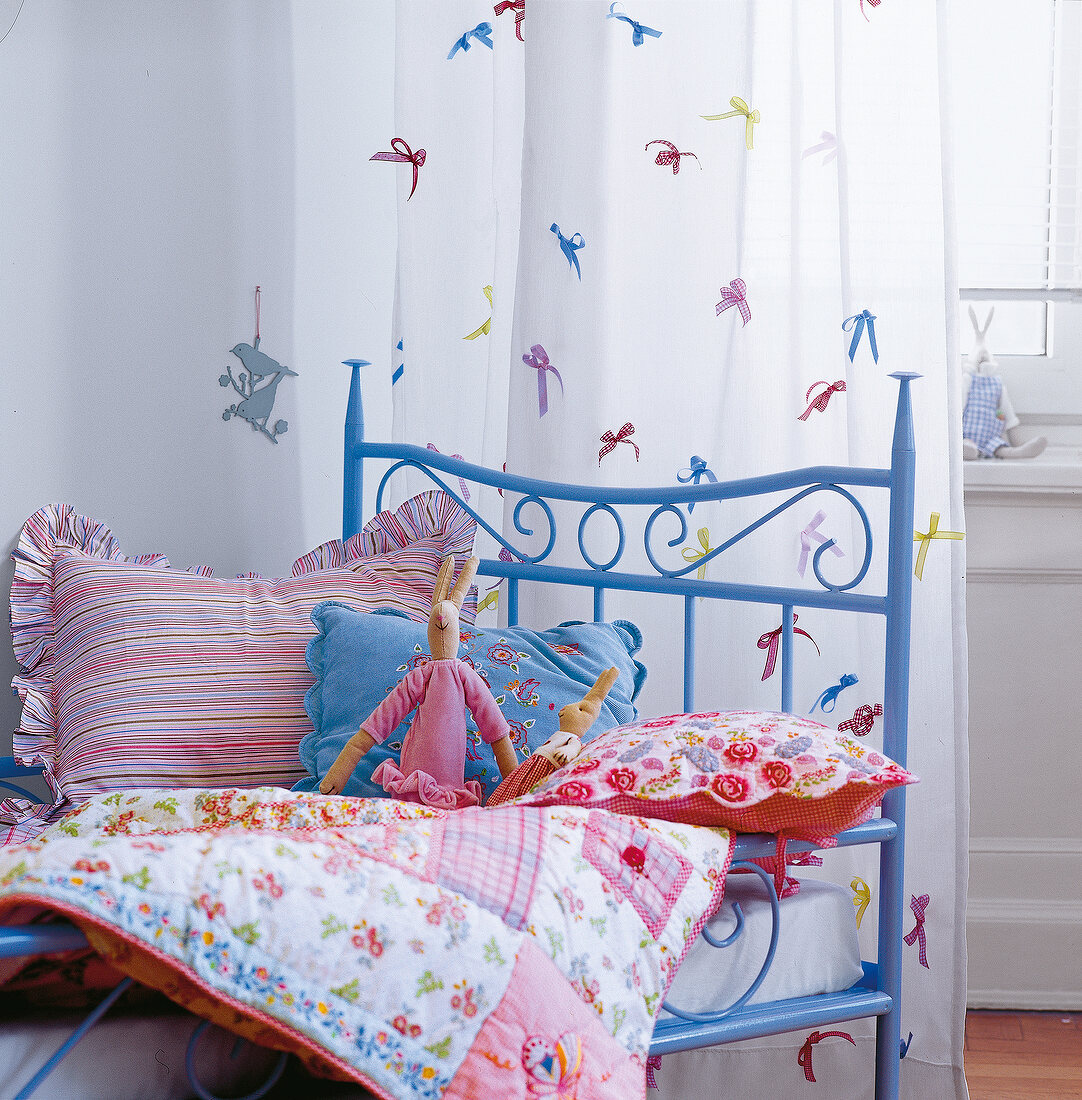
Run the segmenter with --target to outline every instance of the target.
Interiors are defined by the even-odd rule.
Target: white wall
[[[389,408],[390,332],[395,246],[394,173],[367,159],[393,137],[394,4],[373,0],[29,0],[0,51],[0,584],[5,595],[11,580],[10,553],[24,519],[43,504],[62,501],[111,526],[126,554],[164,552],[177,567],[206,562],[223,576],[249,570],[278,575],[303,551],[340,533],[341,430],[350,356],[371,359],[369,423],[385,423]],[[275,446],[241,421],[221,419],[232,392],[217,385],[234,345],[254,337],[254,287],[262,286],[261,350],[300,373],[281,384],[273,413],[290,424]],[[0,755],[18,719],[17,702],[2,693]],[[0,678],[16,672],[9,647],[3,647]]]

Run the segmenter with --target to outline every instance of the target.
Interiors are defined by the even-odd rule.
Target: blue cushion
[[[489,628],[463,626],[459,656],[469,661],[486,681],[510,726],[519,758],[524,759],[559,729],[558,712],[565,704],[580,700],[602,670],[614,665],[621,673],[588,737],[636,719],[635,700],[646,677],[646,668],[634,658],[643,642],[638,628],[625,620],[611,623],[567,623],[539,633],[518,627]],[[300,759],[309,774],[292,789],[314,792],[348,740],[407,671],[428,657],[427,627],[393,611],[361,613],[339,602],[327,601],[316,605],[311,616],[319,632],[307,645],[307,663],[316,681],[306,694],[304,705],[315,729],[300,741]],[[388,792],[370,779],[373,771],[386,758],[397,760],[411,714],[387,739],[367,752],[343,793],[348,795],[386,797]],[[490,748],[484,744],[468,715],[466,778],[478,779],[488,795],[501,779]]]

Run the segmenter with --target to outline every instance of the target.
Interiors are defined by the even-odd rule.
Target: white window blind
[[[952,0],[953,68],[956,144],[955,162],[960,276],[963,298],[1055,300],[1082,297],[1082,0]]]

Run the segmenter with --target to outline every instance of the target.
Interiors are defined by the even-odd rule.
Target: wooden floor
[[[967,1011],[965,1035],[965,1072],[971,1100],[1080,1100],[1082,1096],[1082,1013],[1038,1012],[1006,1012],[986,1010]]]

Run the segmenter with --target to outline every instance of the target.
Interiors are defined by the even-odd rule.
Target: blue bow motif
[[[569,268],[573,266],[581,282],[581,270],[579,260],[576,253],[585,245],[585,241],[581,234],[576,232],[569,239],[563,235],[557,223],[552,223],[549,230],[557,235],[560,247],[569,263]]]
[[[874,327],[876,316],[866,309],[861,312],[846,319],[842,324],[843,331],[854,331],[848,354],[851,361],[853,361],[863,332],[867,327],[869,346],[876,364],[879,357],[877,346]]]
[[[813,713],[818,705],[823,713],[829,713],[834,710],[837,698],[841,691],[859,682],[856,674],[844,674],[840,679],[839,683],[828,688],[822,693],[813,705],[809,713]]]
[[[690,465],[677,473],[677,481],[683,484],[691,483],[698,485],[703,477],[709,482],[716,483],[717,479],[713,472],[709,470],[706,460],[697,455],[692,455],[690,461]],[[688,508],[689,514],[693,512],[695,502],[691,501]]]
[[[493,28],[490,22],[481,22],[474,28],[464,33],[454,44],[447,58],[452,59],[459,50],[468,51],[472,44],[470,40],[474,38],[485,45],[490,49],[494,49],[491,37]]]
[[[615,2],[610,5],[610,11],[606,17],[608,19],[616,19],[626,22],[631,26],[633,33],[633,45],[637,47],[642,45],[644,41],[644,35],[659,38],[663,32],[645,26],[629,17],[625,14],[616,12],[617,7],[623,7],[622,3]]]

